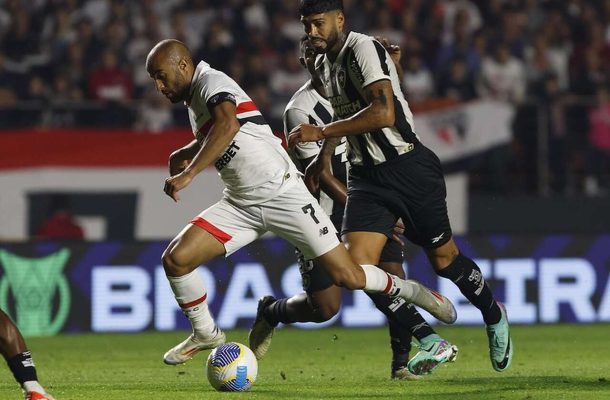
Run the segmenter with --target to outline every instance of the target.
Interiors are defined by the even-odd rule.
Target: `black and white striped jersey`
[[[336,119],[346,119],[368,106],[365,96],[365,88],[372,83],[386,79],[391,81],[394,94],[392,99],[395,109],[395,126],[389,127],[358,135],[347,136],[348,144],[348,158],[351,164],[361,166],[373,166],[395,158],[410,151],[418,140],[413,127],[413,115],[402,93],[396,69],[389,55],[381,43],[370,36],[350,31],[335,61],[331,63],[326,55],[317,59],[316,68],[324,85]]]
[[[291,130],[301,124],[311,124],[319,126],[332,122],[332,108],[329,101],[320,95],[309,80],[293,96],[287,105],[283,116],[284,132],[287,138]],[[346,186],[347,178],[347,166],[346,141],[344,137],[335,149],[331,166],[333,175]],[[323,141],[298,143],[289,153],[297,166],[302,171],[302,161],[316,156],[319,152]],[[342,204],[336,204],[330,196],[321,191],[320,196],[320,204],[325,212],[332,217],[333,223],[338,218],[342,218],[344,208]]]

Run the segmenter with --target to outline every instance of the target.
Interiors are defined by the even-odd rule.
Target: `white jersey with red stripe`
[[[235,103],[237,118],[242,126],[231,143],[215,162],[215,166],[226,187],[224,194],[228,200],[241,205],[250,205],[262,203],[284,192],[298,176],[298,170],[281,144],[281,140],[275,136],[255,104],[234,80],[222,72],[211,68],[209,64],[202,61],[196,67],[190,89],[190,98],[187,103],[190,123],[194,134],[198,142],[202,147],[206,145],[209,133],[214,123],[210,109],[219,101],[231,101]]]

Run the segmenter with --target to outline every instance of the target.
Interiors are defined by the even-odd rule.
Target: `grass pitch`
[[[200,354],[184,366],[173,367],[164,365],[161,360],[163,352],[186,337],[186,332],[161,333],[66,335],[48,338],[29,338],[28,343],[34,355],[41,381],[58,400],[112,400],[265,399],[449,399],[454,400],[487,399],[610,399],[610,324],[583,325],[512,326],[515,355],[510,370],[502,374],[494,372],[489,361],[486,335],[483,327],[439,327],[439,333],[460,347],[457,362],[437,369],[434,373],[417,382],[389,380],[389,341],[385,329],[343,329],[301,330],[286,328],[277,331],[270,353],[259,364],[258,379],[251,391],[243,393],[217,393],[208,385],[203,367],[208,352]],[[0,371],[0,399],[20,399],[21,395],[8,369],[3,367]],[[247,343],[247,331],[229,331],[227,340]]]

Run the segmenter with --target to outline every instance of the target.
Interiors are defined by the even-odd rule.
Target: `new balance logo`
[[[319,236],[322,236],[328,234],[329,230],[328,227],[325,227],[319,230]]]
[[[445,234],[444,232],[439,235],[440,236],[434,237],[431,239],[431,243],[433,244],[437,243],[441,240],[442,240]]]

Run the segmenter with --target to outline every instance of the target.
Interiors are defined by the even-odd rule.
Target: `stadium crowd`
[[[536,171],[540,130],[547,132],[550,190],[559,193],[583,192],[600,195],[608,185],[610,161],[610,0],[343,0],[351,30],[382,36],[402,47],[405,91],[414,109],[440,97],[464,102],[478,98],[496,98],[513,104],[517,111],[513,125],[514,141],[505,152],[492,156],[497,168],[511,172],[515,179],[479,183],[482,190],[505,191],[537,191]],[[158,40],[169,37],[180,39],[190,47],[196,59],[202,59],[233,77],[254,99],[274,129],[281,130],[281,116],[288,99],[309,77],[297,60],[298,39],[304,34],[297,13],[297,2],[281,0],[3,0],[0,5],[0,128],[22,127],[129,126],[152,132],[186,123],[184,107],[173,107],[155,93],[144,67],[145,55]],[[487,169],[489,162],[471,168]]]

